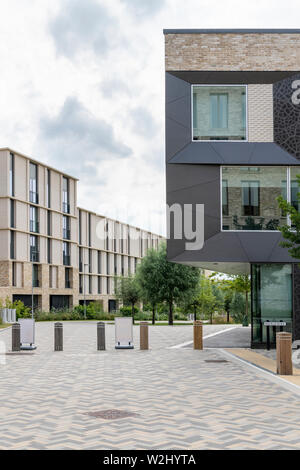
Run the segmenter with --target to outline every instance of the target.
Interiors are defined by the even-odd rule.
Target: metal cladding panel
[[[270,142],[255,143],[243,142],[216,142],[212,143],[208,142],[190,142],[185,148],[180,150],[174,157],[169,160],[170,164],[176,163],[231,165],[245,164],[258,165],[289,165],[298,166],[300,161],[293,157],[277,144]]]
[[[296,260],[289,255],[287,249],[282,248],[278,245],[281,240],[281,235],[276,232],[263,232],[259,233],[255,232],[250,233],[226,232],[219,232],[218,234],[205,241],[204,246],[201,250],[190,251],[182,250],[181,253],[172,246],[176,243],[176,240],[169,240],[170,248],[169,253],[178,253],[169,260],[176,262],[195,262],[244,263],[282,263],[295,262]],[[184,242],[179,245],[184,248]]]
[[[295,71],[169,71],[166,73],[185,81],[190,84],[272,84],[291,76],[298,72]]]
[[[166,156],[167,162],[174,155],[181,150],[187,145],[188,145],[191,139],[190,130],[187,128],[181,125],[172,119],[167,118],[166,119],[166,135],[169,136],[166,141]]]

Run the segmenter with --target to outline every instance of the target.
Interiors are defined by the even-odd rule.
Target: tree
[[[142,295],[143,300],[151,304],[152,310],[152,324],[155,324],[155,314],[156,306],[160,299],[159,296],[160,283],[160,279],[158,265],[158,254],[157,250],[152,249],[147,251],[147,255],[143,258],[138,266],[136,277],[138,283],[140,287],[141,297]]]
[[[122,301],[124,305],[131,305],[132,311],[132,315],[133,323],[134,325],[134,314],[135,304],[140,300],[141,296],[140,290],[136,278],[130,276],[128,277],[120,277],[115,279],[115,294],[118,299]]]
[[[233,296],[233,291],[229,289],[228,288],[224,295],[224,309],[226,313],[227,317],[227,323],[231,322],[230,321],[230,319],[231,303]]]
[[[234,292],[232,298],[230,305],[230,309],[232,313],[232,316],[235,322],[240,323],[244,322],[246,306],[245,301],[245,297],[239,292]]]
[[[248,319],[249,298],[249,293],[251,289],[251,284],[250,275],[246,274],[239,274],[241,275],[236,275],[232,277],[232,279],[231,286],[234,291],[245,295],[245,317]]]
[[[194,289],[199,282],[200,274],[200,269],[180,264],[172,263],[167,260],[166,245],[161,243],[157,253],[157,274],[159,285],[158,298],[167,303],[169,310],[169,325],[173,325],[173,313],[174,303],[182,300],[189,290]]]
[[[202,313],[210,318],[211,325],[213,321],[213,315],[218,306],[219,301],[214,294],[211,280],[203,276],[200,281],[200,286],[199,305]]]
[[[300,213],[296,207],[290,203],[285,200],[281,195],[277,199],[279,207],[284,215],[288,215],[290,219],[291,224],[289,225],[286,224],[278,227],[286,241],[281,242],[280,246],[287,248],[291,256],[299,260],[300,257]],[[298,205],[300,202],[300,192],[297,193]],[[300,175],[297,175],[298,186],[300,186]]]

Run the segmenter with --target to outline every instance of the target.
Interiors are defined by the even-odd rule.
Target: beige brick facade
[[[38,279],[37,285],[32,288],[39,309],[49,312],[51,296],[65,296],[69,301],[70,309],[85,298],[79,284],[80,276],[83,276],[83,266],[79,275],[79,245],[83,252],[83,264],[88,263],[90,251],[92,263],[91,272],[86,271],[86,301],[101,301],[106,311],[110,299],[114,299],[113,279],[115,274],[120,275],[124,264],[123,275],[135,272],[136,264],[149,248],[158,246],[158,242],[162,237],[96,214],[81,209],[81,242],[79,243],[79,227],[77,201],[77,180],[26,156],[10,149],[0,149],[0,298],[3,302],[8,297],[11,301],[16,296],[27,296],[31,304],[33,268],[33,264],[37,266]],[[37,166],[37,202],[30,201],[29,169],[31,162]],[[30,240],[34,236],[38,238],[38,259],[30,262]],[[68,179],[69,196],[68,209],[63,204],[63,177]],[[9,172],[12,154],[14,161],[14,191],[12,191]],[[70,258],[63,258],[63,246],[65,242],[69,244]],[[69,229],[63,230],[63,221],[66,217],[69,222]],[[36,209],[37,219],[37,227],[30,214]],[[50,172],[50,203],[48,199],[47,185]],[[66,269],[69,269],[69,283],[66,282]],[[98,269],[98,253],[100,253],[101,265]],[[10,255],[12,243],[14,247],[14,254]],[[48,250],[48,241],[50,241],[50,260]],[[12,205],[14,215],[12,220]],[[121,243],[121,233],[124,239]],[[140,241],[143,234],[144,240]],[[102,221],[99,229],[98,225]]]
[[[250,84],[248,87],[248,140],[251,142],[273,142],[274,138],[273,131],[273,84]]]
[[[240,34],[220,33],[200,34],[166,34],[165,39],[165,66],[167,71],[193,70],[204,71],[232,71],[236,70],[255,71],[296,71],[300,69],[300,34],[276,34],[264,33]]]

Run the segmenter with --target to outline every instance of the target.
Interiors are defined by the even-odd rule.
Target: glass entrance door
[[[251,305],[252,327],[252,347],[261,346],[266,345],[267,341],[268,327],[269,329],[270,343],[276,344],[276,332],[281,330],[291,332],[292,328],[292,264],[281,264],[273,263],[271,264],[255,264],[251,265],[251,273],[252,287],[251,291],[252,299]],[[286,326],[281,327],[277,326],[265,326],[265,322],[285,322]]]

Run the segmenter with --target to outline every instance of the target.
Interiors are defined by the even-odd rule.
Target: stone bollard
[[[141,321],[140,324],[140,350],[148,350],[149,348],[149,335],[148,322],[146,321]]]
[[[276,334],[276,343],[277,365],[277,374],[282,375],[293,375],[292,354],[292,334],[287,332],[280,332]]]
[[[20,336],[20,327],[21,327],[20,323],[14,323],[12,326],[12,351],[20,351],[20,345],[21,341]]]
[[[56,322],[54,325],[54,351],[63,351],[63,324],[60,322]]]
[[[105,323],[103,322],[98,322],[97,325],[97,350],[105,350]]]
[[[194,349],[203,350],[203,332],[202,321],[198,320],[196,320],[195,322],[194,320],[193,335]]]

